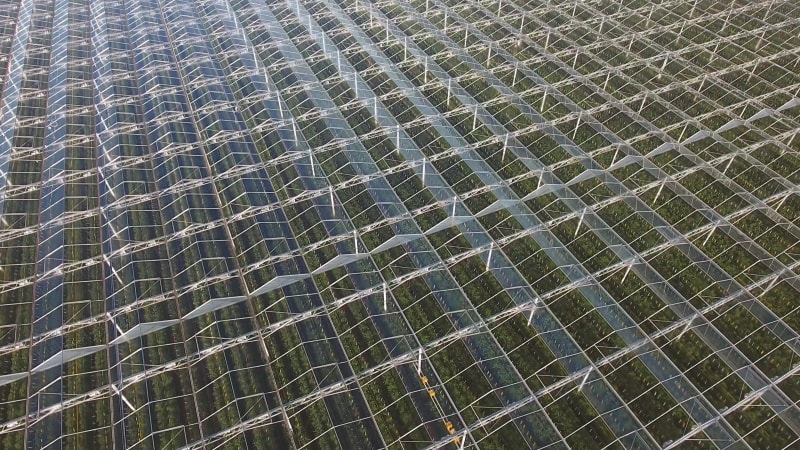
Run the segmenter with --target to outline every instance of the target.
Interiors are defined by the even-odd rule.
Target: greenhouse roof
[[[636,448],[794,448],[800,445],[800,4],[795,1],[505,0],[7,0],[0,10],[0,448],[347,448]]]

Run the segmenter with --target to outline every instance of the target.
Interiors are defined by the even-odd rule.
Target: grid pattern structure
[[[0,11],[0,448],[396,448],[787,448],[800,445],[800,7],[794,0],[410,0],[6,0]]]

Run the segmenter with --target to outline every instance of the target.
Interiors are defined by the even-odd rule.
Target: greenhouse
[[[757,449],[800,449],[800,2],[785,0],[0,0],[0,449]]]

